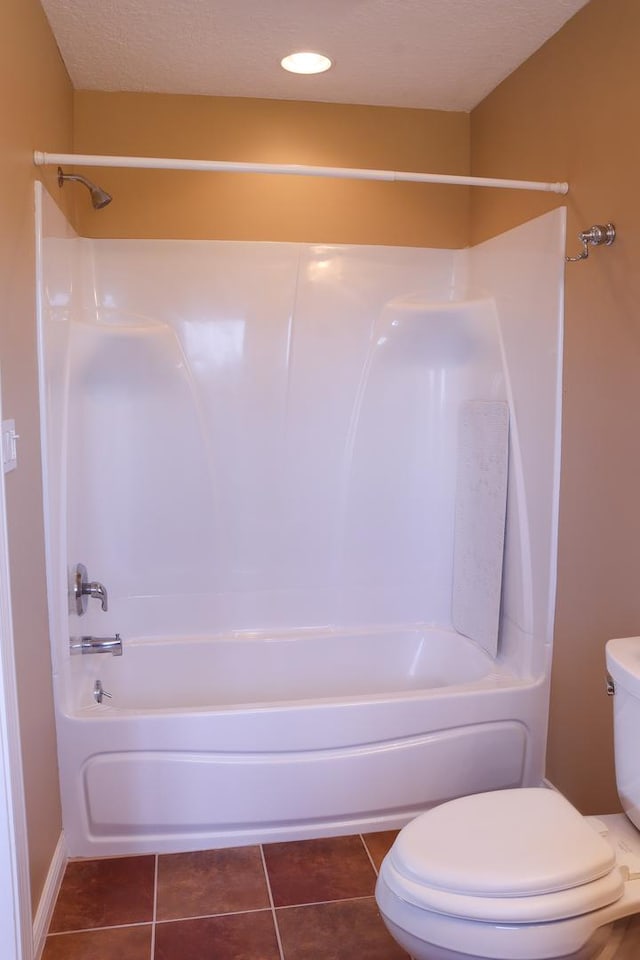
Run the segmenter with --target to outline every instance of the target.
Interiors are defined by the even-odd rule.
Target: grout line
[[[276,909],[281,910],[293,909],[338,903],[358,902],[368,900],[374,900],[374,893],[357,897],[350,897],[319,901],[290,904],[280,906]]]
[[[158,886],[159,866],[159,856],[157,853],[155,856],[154,883],[154,888],[153,907],[152,920],[151,941],[150,960],[154,960],[155,952],[156,931],[157,917]]]
[[[116,924],[100,927],[82,928],[70,930],[50,932],[46,935],[49,937],[54,937],[71,935],[80,933],[101,931],[102,930],[123,929],[147,926],[152,925],[150,920],[124,924]]]
[[[70,930],[51,932],[47,936],[62,936],[79,933],[90,932],[97,932],[102,930],[121,929],[144,926],[184,922],[189,921],[231,916],[240,916],[246,914],[252,914],[272,911],[272,906],[244,910],[234,911],[228,911],[221,913],[217,913],[193,915],[182,917],[170,917],[153,921],[142,921],[125,924],[109,924],[101,927],[81,928]]]
[[[364,837],[362,834],[359,834],[361,840],[376,877],[378,876],[378,871],[372,856],[370,852]]]
[[[280,960],[285,960],[284,953],[273,897],[262,843],[259,847],[263,866],[269,900],[271,908],[273,922],[280,956]]]
[[[235,911],[229,911],[221,913],[202,914],[198,915],[182,917],[173,917],[156,920],[156,924],[163,924],[215,918],[234,916],[241,916],[247,914],[254,914],[264,912],[270,912],[272,909],[271,905],[266,907]]]
[[[219,913],[192,915],[184,917],[172,917],[126,924],[112,924],[101,927],[84,928],[72,930],[60,931],[49,933],[48,936],[63,936],[78,933],[153,925],[184,922],[188,921],[231,916],[237,916],[267,912],[277,913],[277,910],[283,910],[345,902],[369,900],[374,898],[373,894],[364,895],[359,897],[351,897],[300,903],[288,904],[275,908],[267,881],[270,902],[270,906],[238,911],[230,911]]]

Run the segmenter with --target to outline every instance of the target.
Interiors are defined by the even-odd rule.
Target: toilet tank
[[[608,672],[614,684],[615,694],[613,698],[614,744],[617,789],[621,804],[626,814],[636,827],[640,827],[640,637],[612,639],[606,644],[606,663]]]

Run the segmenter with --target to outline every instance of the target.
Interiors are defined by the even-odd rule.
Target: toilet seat
[[[548,894],[519,897],[487,897],[471,896],[440,890],[409,880],[403,876],[387,861],[380,873],[386,883],[398,897],[417,907],[454,917],[488,922],[521,924],[547,922],[575,917],[603,908],[618,900],[624,891],[624,881],[618,868],[602,878],[564,891]]]
[[[383,864],[380,875],[397,897],[417,907],[459,918],[494,922],[539,923],[579,916],[610,905],[623,895],[625,877],[617,866],[614,850],[589,824],[569,802],[557,792],[542,788],[522,788],[463,797],[424,813],[403,829]]]

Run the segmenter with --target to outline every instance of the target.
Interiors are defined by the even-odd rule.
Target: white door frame
[[[8,960],[33,960],[33,933],[29,877],[26,819],[19,725],[11,603],[4,475],[0,463],[0,929],[2,933],[2,956]]]

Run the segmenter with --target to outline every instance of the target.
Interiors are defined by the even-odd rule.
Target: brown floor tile
[[[47,937],[42,960],[149,960],[151,945],[151,924],[133,927],[111,928],[86,932],[64,934]]]
[[[396,944],[387,931],[379,914],[373,898],[285,908],[276,911],[285,960],[353,960],[359,958],[370,960],[407,960],[407,954]]]
[[[270,844],[263,847],[273,898],[275,906],[283,906],[352,898],[372,895],[375,887],[375,874],[359,836],[349,836]]]
[[[372,833],[364,834],[363,838],[377,870],[379,870],[383,860],[398,835],[399,831],[395,830],[391,831],[383,831]]]
[[[268,910],[258,912],[199,919],[167,922],[158,924],[156,928],[156,940],[154,960],[279,960],[280,956],[273,923],[272,912]]]
[[[162,920],[185,918],[265,908],[270,906],[259,846],[245,847],[159,856],[158,878],[157,918]]]
[[[50,927],[50,932],[69,931],[150,921],[153,915],[153,894],[155,867],[155,858],[150,856],[69,862],[66,869]]]
[[[620,921],[614,925],[614,936],[621,936],[621,941],[611,960],[637,960],[640,956],[640,916],[634,916]]]

